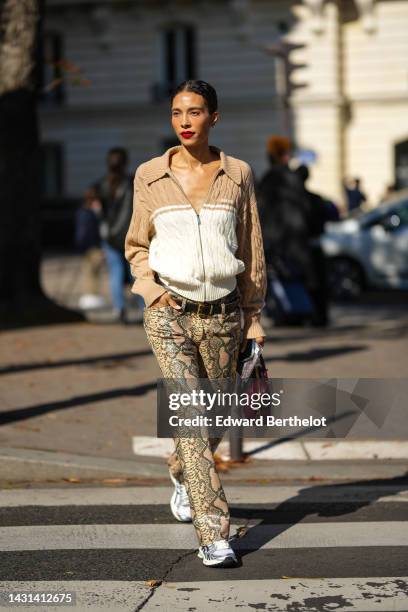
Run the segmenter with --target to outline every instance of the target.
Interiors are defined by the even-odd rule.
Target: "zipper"
[[[195,209],[178,180],[170,169],[169,172],[170,175],[179,188],[186,200],[190,205],[196,214],[200,245],[202,266],[204,283],[204,297],[203,301],[205,302],[206,298],[206,291],[205,284],[206,280],[204,260],[202,242],[201,232],[200,227],[201,223],[200,214]],[[200,213],[202,208],[209,196],[216,178],[220,172],[221,168],[219,168],[213,177],[211,181],[206,195],[200,210]]]
[[[200,229],[201,221],[199,213],[196,212],[197,221],[198,227],[199,238],[200,244],[201,256],[203,273],[204,289],[204,298],[203,300],[205,303],[206,299],[206,288],[205,284],[206,280],[205,271],[202,242],[201,231]]]

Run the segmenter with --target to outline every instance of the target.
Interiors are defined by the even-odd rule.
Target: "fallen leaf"
[[[155,587],[160,585],[162,581],[160,580],[153,579],[145,581],[147,585],[151,587]]]
[[[216,453],[214,455],[214,459],[217,471],[222,472],[227,472],[230,468],[234,468],[239,467],[248,462],[252,459],[248,456],[244,455],[241,461],[237,461],[229,459],[224,459],[226,458]]]
[[[38,427],[34,427],[23,424],[18,424],[14,425],[15,428],[23,430],[36,432],[40,432],[42,430]]]
[[[320,580],[324,578],[318,577],[313,577],[307,576],[309,577],[291,576],[281,576],[282,579],[287,579],[306,580]]]
[[[63,478],[64,481],[76,483],[79,482],[81,482],[82,481],[78,478],[72,477],[68,477],[70,478]]]

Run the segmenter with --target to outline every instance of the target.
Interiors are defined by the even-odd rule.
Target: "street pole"
[[[232,461],[236,461],[241,462],[243,458],[243,440],[241,434],[241,428],[235,427],[231,427],[230,432],[230,457]]]

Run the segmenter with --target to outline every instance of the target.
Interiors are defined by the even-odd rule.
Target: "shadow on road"
[[[231,506],[230,510],[231,516],[248,520],[255,519],[262,519],[260,523],[247,529],[243,537],[237,537],[232,540],[232,545],[240,558],[254,553],[276,537],[309,516],[314,516],[326,518],[343,516],[354,513],[373,504],[381,497],[395,495],[408,489],[408,471],[401,475],[393,478],[352,481],[340,484],[333,484],[315,485],[301,490],[297,495],[290,498],[272,508],[260,508]],[[284,516],[285,523],[281,523]],[[355,498],[361,497],[361,500]]]
[[[321,348],[312,348],[306,351],[290,352],[280,355],[273,355],[275,356],[265,358],[265,362],[279,361],[298,362],[305,362],[316,361],[318,360],[361,351],[365,351],[370,348],[366,345],[351,345],[347,346],[337,346]]]
[[[0,368],[0,375],[30,371],[36,370],[61,368],[69,366],[73,366],[105,364],[109,364],[116,361],[118,366],[123,364],[119,363],[125,360],[149,356],[153,353],[150,348],[145,350],[135,351],[105,355],[85,357],[74,359],[69,359],[52,362],[48,361],[43,361],[36,363],[31,363],[7,365]]]
[[[69,399],[24,407],[13,410],[5,411],[0,414],[0,425],[3,425],[24,420],[51,412],[67,409],[96,402],[113,400],[125,397],[133,397],[143,395],[152,390],[156,389],[157,385],[156,381],[150,383],[144,384],[134,387],[127,387],[94,393],[81,396],[75,396]]]

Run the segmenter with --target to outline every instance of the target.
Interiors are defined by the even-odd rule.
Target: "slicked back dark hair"
[[[218,109],[218,102],[216,90],[208,83],[202,80],[186,80],[178,85],[172,94],[171,98],[171,102],[173,102],[174,97],[179,93],[183,91],[193,92],[199,94],[205,99],[210,115]]]

